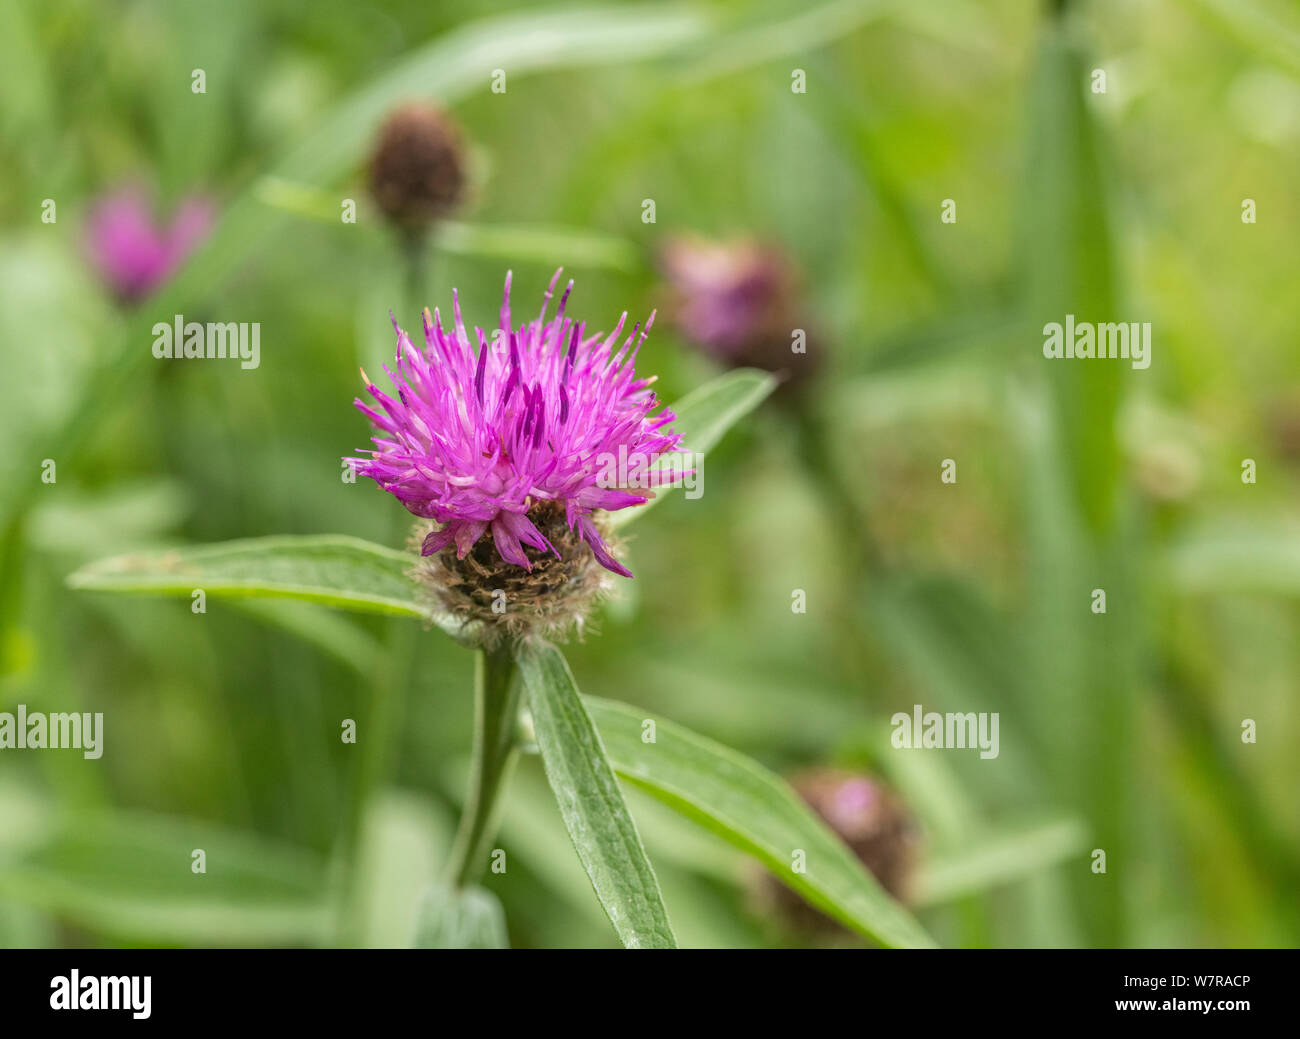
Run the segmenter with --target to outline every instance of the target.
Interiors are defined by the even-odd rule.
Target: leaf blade
[[[917,883],[917,903],[928,906],[939,904],[1026,879],[1036,871],[1055,867],[1085,851],[1088,830],[1077,818],[1065,817],[990,834],[961,851],[931,860],[922,871]]]
[[[584,701],[606,743],[614,769],[629,780],[761,861],[775,876],[820,909],[862,934],[890,947],[932,947],[935,943],[908,912],[887,896],[861,864],[778,777],[747,757],[683,728],[625,705],[586,696]],[[800,874],[789,868],[796,848],[806,852],[807,872]],[[647,719],[655,722],[656,741],[648,744],[641,741],[642,726]]]
[[[1182,594],[1255,593],[1300,596],[1300,525],[1281,517],[1250,520],[1244,517],[1217,516],[1207,518],[1180,535],[1166,550],[1163,568],[1171,585]]]
[[[74,589],[186,596],[198,588],[216,596],[288,598],[366,612],[421,617],[428,614],[414,599],[414,586],[406,574],[414,559],[403,553],[351,537],[339,535],[302,536],[287,535],[239,540],[177,550],[116,556],[87,565],[66,578]]]
[[[519,655],[520,672],[526,688],[537,741],[545,771],[577,853],[608,916],[625,947],[674,948],[676,944],[655,875],[604,750],[599,733],[586,710],[565,659],[558,649],[543,642],[522,646]]]
[[[255,834],[208,822],[140,811],[79,813],[51,823],[0,858],[0,897],[30,906],[107,935],[176,945],[325,945],[328,940],[331,907],[326,896],[326,866],[316,853]],[[203,849],[211,873],[193,873],[194,849]],[[41,803],[42,815],[48,816],[48,805]]]

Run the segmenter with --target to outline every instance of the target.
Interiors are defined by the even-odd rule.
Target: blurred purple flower
[[[457,295],[453,293],[454,329],[444,329],[438,312],[424,311],[425,350],[419,351],[393,319],[397,335],[396,372],[384,367],[398,392],[394,400],[366,379],[367,389],[385,413],[354,401],[385,436],[375,437],[371,458],[348,458],[357,473],[371,477],[413,513],[444,524],[424,538],[422,555],[430,556],[453,544],[462,560],[483,534],[489,533],[502,560],[532,570],[523,546],[561,556],[529,516],[530,510],[563,507],[566,525],[587,543],[602,567],[624,576],[633,576],[613,557],[592,518],[595,510],[613,511],[647,502],[655,487],[675,480],[681,472],[650,470],[661,454],[678,449],[681,435],[664,430],[676,417],[666,409],[651,417],[659,402],[648,386],[655,380],[636,378],[633,361],[655,315],[617,344],[627,317],[626,311],[611,334],[586,336],[586,326],[564,316],[573,282],[565,290],[554,319],[547,323],[546,310],[560,275],[558,270],[547,289],[538,319],[512,328],[509,302],[511,275],[507,273],[498,329],[488,343],[476,327],[477,353],[466,332]]]
[[[921,848],[919,829],[908,807],[899,796],[871,775],[832,768],[815,768],[790,778],[796,792],[847,845],[887,892],[904,902],[909,897]],[[790,923],[801,929],[820,931],[835,925],[786,887],[765,874],[764,889]]]
[[[788,340],[790,322],[787,316],[794,278],[781,251],[749,240],[734,242],[713,242],[693,237],[671,238],[661,252],[661,266],[673,292],[672,318],[685,335],[724,361],[733,361],[754,341],[767,336],[775,329]]]
[[[100,276],[117,297],[126,302],[134,302],[148,295],[169,277],[207,235],[214,221],[215,207],[209,199],[197,195],[188,197],[177,208],[169,224],[157,222],[146,191],[133,187],[118,190],[101,197],[93,206],[88,219],[87,247],[90,259]]]

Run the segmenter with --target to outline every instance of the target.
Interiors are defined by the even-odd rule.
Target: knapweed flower
[[[806,325],[798,316],[796,281],[792,265],[780,249],[753,241],[714,242],[695,237],[678,237],[670,239],[660,252],[660,266],[668,282],[671,317],[683,335],[722,363],[737,367],[750,366],[784,374],[790,384],[807,377],[816,358]]]
[[[622,339],[627,313],[609,335],[592,334],[565,313],[573,282],[566,288],[552,320],[545,315],[560,275],[556,271],[536,319],[512,326],[508,272],[497,328],[489,338],[477,327],[474,345],[465,328],[457,295],[453,294],[453,326],[446,329],[438,312],[423,314],[424,349],[418,349],[393,319],[397,340],[395,369],[384,368],[394,387],[391,394],[365,379],[371,403],[355,402],[379,431],[371,456],[347,459],[357,473],[371,477],[415,515],[437,524],[421,537],[420,553],[432,563],[422,576],[437,587],[440,604],[463,619],[502,624],[517,632],[538,618],[555,628],[575,618],[600,583],[600,568],[629,578],[632,574],[616,559],[600,522],[603,514],[646,503],[655,490],[684,474],[657,462],[679,449],[680,435],[669,429],[675,415],[660,406],[649,379],[637,378],[633,363],[655,315]]]
[[[381,126],[369,163],[369,190],[377,205],[394,225],[407,232],[421,233],[434,221],[447,215],[461,202],[465,188],[464,157],[460,131],[454,122],[438,108],[423,102],[410,102],[396,109]]]
[[[132,186],[104,196],[93,205],[88,219],[86,245],[91,263],[115,295],[124,302],[134,302],[148,295],[171,275],[209,233],[216,212],[210,200],[196,194],[182,201],[168,223],[157,221],[146,192]]]
[[[917,828],[903,802],[873,776],[843,770],[819,768],[796,775],[790,782],[796,792],[851,849],[887,892],[899,900],[907,898],[919,848]],[[775,902],[783,918],[799,930],[823,931],[836,926],[829,919],[807,905],[793,892],[764,874],[765,901]]]

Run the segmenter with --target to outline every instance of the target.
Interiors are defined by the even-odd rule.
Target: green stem
[[[423,230],[404,232],[402,239],[402,250],[405,262],[406,278],[407,307],[419,310],[426,286],[429,242],[427,234]]]
[[[455,887],[462,888],[472,883],[481,870],[495,832],[500,810],[499,795],[505,786],[518,753],[517,730],[522,685],[517,679],[514,646],[507,644],[496,649],[479,651],[476,665],[474,738],[469,787],[459,828],[452,850],[447,876]]]
[[[439,269],[439,251],[437,247],[438,236],[435,229],[421,229],[402,233],[400,241],[406,276],[406,309],[412,313],[419,314],[426,306],[426,295],[431,289],[431,283]]]

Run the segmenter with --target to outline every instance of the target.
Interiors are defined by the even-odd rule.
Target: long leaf
[[[925,906],[950,901],[1000,885],[1023,879],[1084,853],[1088,830],[1078,819],[1067,818],[991,835],[966,848],[927,863],[918,879],[916,901]]]
[[[733,425],[757,407],[776,388],[777,380],[772,374],[753,369],[738,369],[727,373],[699,387],[669,408],[677,415],[672,427],[683,435],[683,448],[694,455],[702,456],[713,448]],[[641,516],[667,494],[666,488],[644,505],[619,511],[611,516],[611,523],[616,529],[625,526]]]
[[[315,853],[209,823],[139,812],[79,815],[61,821],[0,860],[0,898],[36,907],[78,925],[118,937],[181,945],[319,945],[327,942],[330,908],[327,902],[324,865]],[[203,851],[206,873],[193,872],[196,849]]]
[[[1250,520],[1225,516],[1208,519],[1180,536],[1168,550],[1165,566],[1173,586],[1181,592],[1202,593],[1256,592],[1292,596],[1300,595],[1300,526],[1280,518]]]
[[[606,755],[598,732],[585,708],[567,663],[558,649],[542,642],[521,647],[519,663],[543,764],[569,834],[606,914],[626,947],[675,947],[676,943],[660,893],[658,882]]]
[[[828,3],[797,10],[795,15],[759,19],[750,24],[740,24],[731,32],[721,38],[710,39],[692,49],[681,77],[684,83],[696,85],[794,54],[806,55],[891,13],[891,9],[898,6],[897,0],[833,0]]]
[[[625,705],[588,697],[584,700],[609,749],[610,759],[618,773],[761,861],[778,878],[819,909],[867,937],[889,947],[932,947],[935,943],[906,910],[888,896],[847,847],[841,843],[782,780],[752,760],[709,739]],[[803,851],[805,873],[792,868],[798,851]],[[645,742],[646,722],[654,722],[654,741]]]
[[[413,599],[413,583],[406,574],[413,561],[407,554],[344,535],[280,536],[240,540],[193,548],[123,555],[92,563],[72,574],[67,581],[74,589],[188,596],[197,588],[209,596],[290,598],[364,612],[425,617],[427,612]]]
[[[1250,0],[1191,0],[1189,7],[1198,10],[1222,32],[1253,52],[1258,56],[1272,61],[1295,77],[1300,78],[1300,27],[1292,14],[1285,17],[1275,14],[1268,8]]]
[[[1045,768],[1062,804],[1084,815],[1111,856],[1127,857],[1141,838],[1132,797],[1136,705],[1140,702],[1138,626],[1124,618],[1090,625],[1080,605],[1094,588],[1104,588],[1112,603],[1129,604],[1139,601],[1136,566],[1142,533],[1133,510],[1125,507],[1117,417],[1134,374],[1123,361],[1038,358],[1026,362],[1045,376],[1051,393],[1039,402],[1032,382],[1014,393],[1008,413],[1025,427],[1026,557],[1030,688],[1051,689],[1053,695],[1030,698],[1025,712],[1047,749]],[[1037,343],[1049,323],[1122,321],[1125,308],[1111,209],[1109,146],[1087,92],[1086,77],[1095,62],[1081,37],[1082,27],[1055,5],[1045,24],[1030,85],[1029,152],[1022,190],[1020,255],[1025,279],[1026,327],[1015,343]],[[1091,940],[1098,945],[1125,946],[1130,877],[1124,874],[1110,884],[1080,886]]]
[[[1084,85],[1091,64],[1068,28],[1053,20],[1043,31],[1031,93],[1029,153],[1022,198],[1021,247],[1026,289],[1023,338],[1013,338],[1033,350],[1048,323],[1064,323],[1071,313],[1081,322],[1118,321],[1116,262],[1109,211],[1104,142],[1089,106]],[[1050,378],[1056,408],[1055,423],[1069,449],[1058,462],[1071,479],[1075,508],[1081,511],[1093,533],[1105,533],[1113,524],[1119,477],[1119,449],[1115,421],[1126,380],[1119,360],[1097,361],[1048,360],[1039,355],[1032,362]]]

